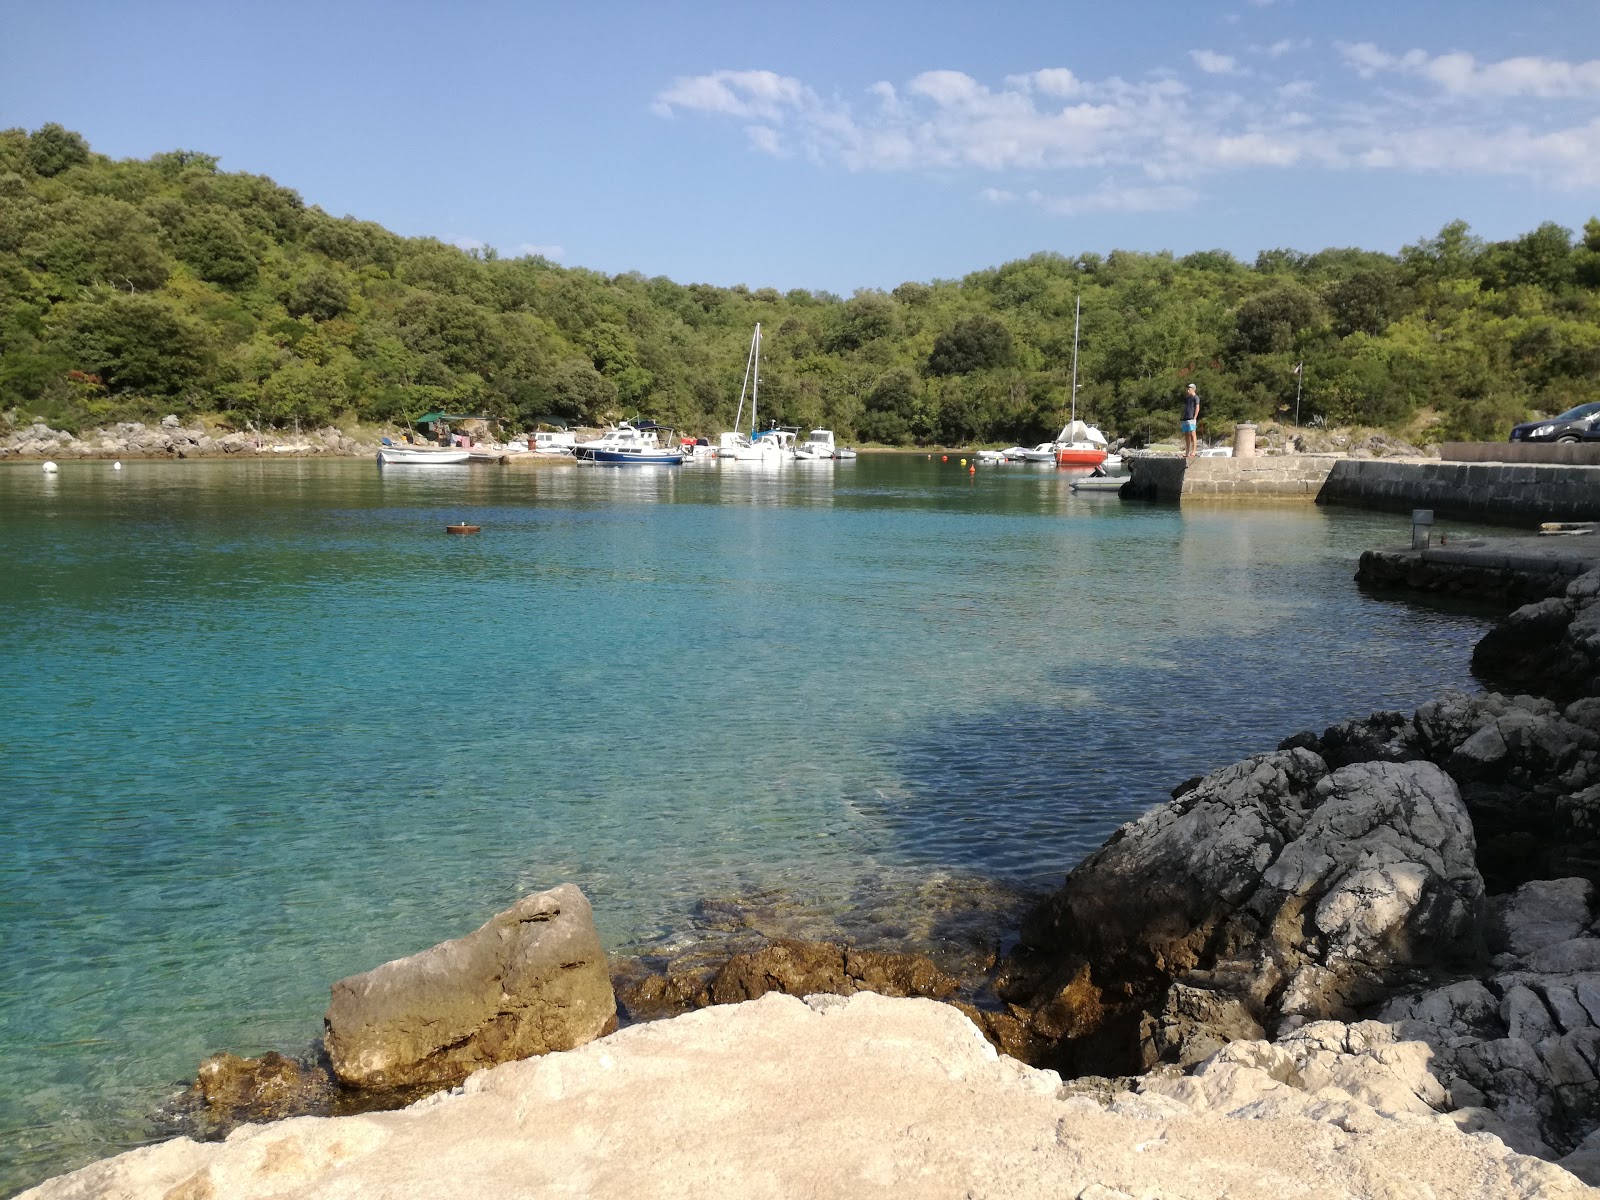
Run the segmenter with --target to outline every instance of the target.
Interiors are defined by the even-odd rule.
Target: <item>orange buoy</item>
[[[941,455],[941,462],[948,462],[948,455]]]
[[[975,474],[976,470],[975,464],[969,467],[969,474]]]

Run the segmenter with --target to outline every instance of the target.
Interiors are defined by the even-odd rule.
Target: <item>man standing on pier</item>
[[[1200,409],[1200,403],[1195,384],[1189,383],[1186,388],[1183,398],[1183,413],[1181,427],[1185,440],[1184,456],[1186,460],[1195,458],[1197,451],[1197,427]]]

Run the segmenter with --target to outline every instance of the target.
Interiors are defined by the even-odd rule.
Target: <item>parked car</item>
[[[1551,418],[1516,425],[1512,428],[1509,440],[1513,442],[1555,442],[1570,443],[1585,439],[1600,439],[1600,402],[1589,402]]]

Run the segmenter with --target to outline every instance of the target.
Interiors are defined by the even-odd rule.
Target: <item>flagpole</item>
[[[1295,412],[1295,423],[1297,427],[1300,425],[1300,409],[1301,393],[1303,385],[1303,360],[1295,367],[1295,372],[1297,379],[1297,388]]]

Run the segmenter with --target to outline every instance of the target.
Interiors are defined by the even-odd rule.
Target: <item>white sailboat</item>
[[[761,327],[758,321],[753,332],[735,423],[735,430],[719,435],[718,456],[748,462],[781,462],[792,457],[793,433],[789,432],[787,438],[781,435],[786,431],[755,432],[758,424],[759,366]],[[741,432],[743,410],[746,394],[750,398],[751,416],[750,435]]]

